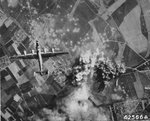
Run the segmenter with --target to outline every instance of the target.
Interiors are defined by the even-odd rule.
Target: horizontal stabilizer
[[[34,73],[36,73],[41,75],[41,76],[49,74],[49,71],[47,70],[43,71],[38,71]]]

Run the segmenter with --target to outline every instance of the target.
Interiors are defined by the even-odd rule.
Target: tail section
[[[41,75],[42,76],[49,74],[49,71],[47,70],[43,71],[40,71],[34,72]]]

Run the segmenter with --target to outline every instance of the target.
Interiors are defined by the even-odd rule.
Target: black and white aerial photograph
[[[150,121],[150,0],[0,0],[0,102],[0,121]]]

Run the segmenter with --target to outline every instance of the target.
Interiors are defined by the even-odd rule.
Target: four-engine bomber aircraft
[[[54,49],[52,49],[52,52],[47,52],[45,48],[44,51],[45,52],[42,52],[39,44],[37,40],[36,43],[36,52],[33,50],[32,49],[32,53],[27,54],[25,50],[24,53],[24,55],[21,55],[11,56],[10,59],[38,59],[38,60],[40,71],[39,71],[35,73],[39,73],[41,75],[48,74],[48,71],[44,70],[43,69],[43,63],[42,58],[45,58],[52,57],[65,54],[70,54],[67,52],[54,52]]]

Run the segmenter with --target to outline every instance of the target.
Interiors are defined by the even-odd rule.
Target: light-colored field
[[[148,39],[149,43],[148,44],[148,48],[146,56],[149,56],[150,54],[150,0],[139,0],[139,4],[141,5],[143,11],[146,24],[148,33]]]
[[[137,72],[135,73],[136,81],[135,83],[134,81],[134,85],[138,98],[143,98],[144,92],[144,90],[141,82],[142,80],[141,81]]]
[[[132,49],[138,53],[144,52],[147,51],[147,46],[148,41],[142,33],[141,30],[140,16],[141,10],[139,6],[136,6],[124,19],[124,20],[120,26],[119,28],[128,44]]]

